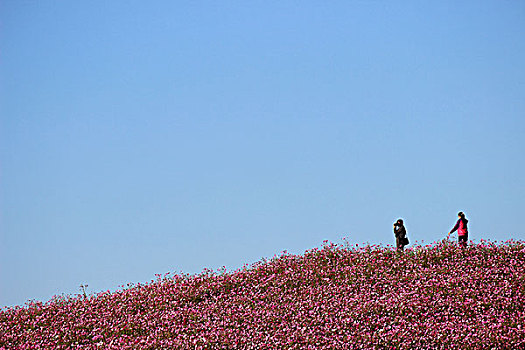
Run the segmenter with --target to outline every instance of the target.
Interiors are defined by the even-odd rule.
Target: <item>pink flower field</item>
[[[29,302],[24,307],[4,308],[0,313],[0,349],[361,349],[514,349],[525,348],[525,243],[520,241],[500,243],[482,242],[463,249],[447,240],[425,246],[415,246],[397,254],[393,248],[377,246],[352,247],[325,243],[322,248],[310,250],[301,255],[282,254],[232,272],[207,270],[197,275],[168,274],[148,283],[131,286],[113,293],[105,292],[89,296],[56,297],[48,302]]]

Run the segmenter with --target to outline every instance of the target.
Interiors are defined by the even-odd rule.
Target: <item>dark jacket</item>
[[[394,227],[394,233],[397,239],[398,238],[404,238],[406,235],[406,230],[404,226],[405,225],[401,225],[397,224]]]

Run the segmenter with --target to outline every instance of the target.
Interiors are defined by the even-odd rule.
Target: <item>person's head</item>
[[[396,222],[396,224],[402,226],[403,224],[403,220],[402,219],[398,219]]]
[[[458,217],[461,218],[465,218],[465,214],[461,211],[458,213]]]

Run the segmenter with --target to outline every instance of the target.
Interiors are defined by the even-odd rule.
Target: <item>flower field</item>
[[[446,240],[428,246],[415,246],[399,254],[389,247],[374,246],[352,247],[325,243],[324,247],[310,250],[301,255],[282,254],[232,272],[207,270],[197,275],[168,274],[148,283],[131,286],[113,293],[106,292],[89,296],[56,297],[47,303],[31,302],[22,307],[4,308],[0,313],[0,349],[353,349],[363,348],[398,349],[525,349],[525,242],[511,241],[503,243],[482,242],[462,248]]]

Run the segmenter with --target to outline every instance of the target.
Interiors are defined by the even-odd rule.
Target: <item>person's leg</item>
[[[398,251],[403,251],[404,247],[402,240],[400,237],[396,237],[396,246]]]
[[[458,236],[458,242],[461,247],[466,247],[467,244],[468,236],[466,235],[462,236]]]

